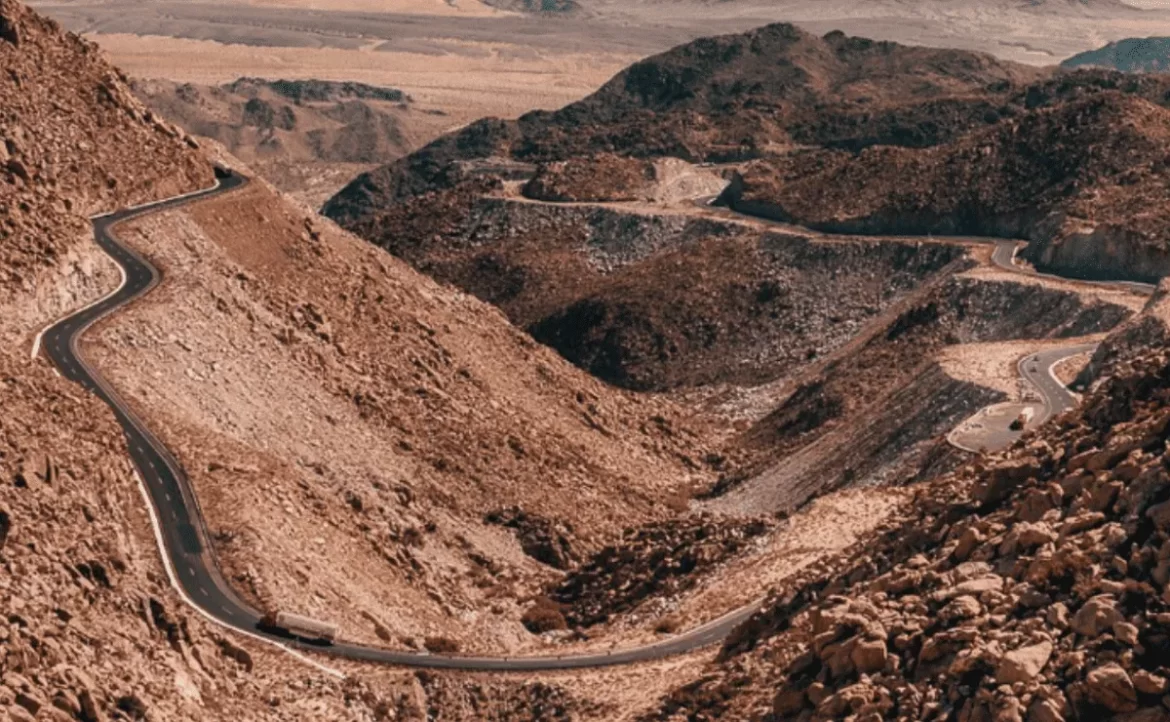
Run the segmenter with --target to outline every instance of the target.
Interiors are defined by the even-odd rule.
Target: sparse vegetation
[[[563,630],[567,628],[567,623],[559,605],[546,596],[539,596],[525,612],[521,619],[522,624],[533,634],[541,634],[546,632]]]

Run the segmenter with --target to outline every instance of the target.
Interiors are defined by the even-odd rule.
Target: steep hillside
[[[42,360],[30,360],[29,347],[35,333],[50,321],[118,285],[117,271],[92,245],[88,214],[211,185],[212,167],[174,128],[155,119],[132,95],[115,69],[104,63],[94,45],[68,35],[11,0],[0,0],[0,221],[0,479],[0,711],[4,720],[210,719],[369,719],[377,706],[404,711],[408,679],[386,674],[347,683],[229,634],[189,612],[169,586],[119,428],[104,406],[54,374]],[[288,683],[299,678],[306,686],[295,691]]]
[[[1065,60],[1060,65],[1065,68],[1094,67],[1108,68],[1131,73],[1154,73],[1170,71],[1170,38],[1159,37],[1125,39],[1110,43],[1100,49],[1083,52]]]
[[[168,442],[196,484],[222,566],[239,593],[258,604],[279,604],[343,622],[346,636],[388,645],[509,651],[554,644],[529,632],[520,621],[530,596],[564,573],[528,555],[515,530],[484,520],[501,507],[522,505],[531,517],[572,520],[574,552],[586,556],[629,527],[680,515],[666,500],[705,477],[703,428],[666,402],[636,399],[601,386],[522,335],[492,308],[427,280],[386,254],[329,226],[256,181],[245,192],[117,228],[116,232],[164,270],[163,283],[129,310],[104,320],[81,341],[84,353]],[[339,663],[313,664],[208,622],[172,590],[124,440],[109,409],[29,351],[42,327],[119,286],[117,266],[94,245],[88,215],[202,188],[214,182],[211,160],[197,144],[144,108],[95,48],[9,0],[0,0],[0,340],[0,719],[300,720],[559,719],[596,707],[556,685],[522,680],[474,681]]]
[[[484,522],[493,511],[514,506],[555,522],[571,522],[585,554],[626,527],[674,515],[665,500],[701,477],[705,446],[676,406],[616,392],[586,376],[512,327],[498,311],[454,290],[439,287],[380,250],[317,221],[258,184],[240,193],[131,224],[124,238],[159,262],[169,281],[150,297],[102,325],[90,344],[99,365],[154,424],[190,471],[218,544],[217,551],[244,593],[261,603],[288,605],[340,619],[354,637],[420,645],[425,637],[447,636],[482,649],[516,649],[538,642],[520,625],[521,601],[556,571],[525,555],[510,530]],[[399,606],[413,610],[409,615],[390,613]]]
[[[831,33],[822,39],[783,23],[740,34],[698,40],[632,65],[588,98],[555,112],[532,112],[515,121],[486,119],[432,143],[407,158],[359,177],[325,206],[326,214],[360,233],[364,224],[381,209],[407,196],[453,183],[452,160],[499,157],[528,161],[558,160],[589,153],[608,152],[641,157],[673,156],[689,160],[746,159],[794,144],[825,143],[852,145],[884,142],[915,146],[930,145],[998,118],[993,112],[1016,86],[1039,77],[1042,72],[975,53],[909,47]]]
[[[987,404],[1003,399],[1004,390],[969,382],[969,376],[939,365],[949,352],[978,359],[981,343],[1013,341],[1036,345],[1040,339],[1077,338],[1114,329],[1141,307],[1140,302],[1119,292],[1092,292],[1071,287],[1048,287],[1010,275],[979,269],[935,282],[869,336],[855,339],[845,353],[830,355],[814,375],[802,374],[800,383],[782,403],[737,438],[739,466],[712,490],[719,508],[749,514],[761,510],[791,510],[827,490],[859,483],[903,482],[932,475],[957,459],[939,459],[948,446],[940,439],[965,418]]]
[[[788,376],[846,341],[873,318],[928,279],[961,267],[965,249],[958,245],[889,241],[824,241],[793,233],[770,233],[738,223],[695,217],[684,212],[591,205],[565,206],[478,195],[468,187],[451,193],[427,195],[390,208],[382,220],[387,233],[376,241],[425,272],[499,306],[513,322],[599,378],[626,388],[659,390],[716,383],[761,383]]]
[[[1166,719],[1170,716],[1163,703],[1170,686],[1161,650],[1170,642],[1167,548],[1170,543],[1170,481],[1166,467],[1170,366],[1163,350],[1138,347],[1125,363],[1111,367],[1083,407],[996,457],[978,461],[921,487],[900,517],[835,559],[778,590],[759,613],[740,627],[724,645],[718,661],[664,700],[659,710],[643,719],[729,719],[769,713],[777,719],[837,720],[849,715],[879,719]]]
[[[356,174],[405,155],[425,138],[433,137],[445,123],[442,118],[412,110],[410,98],[400,90],[347,82],[267,80],[243,78],[220,86],[203,86],[159,80],[136,80],[132,86],[135,94],[155,112],[194,134],[215,139],[286,192],[290,192],[315,207]]]
[[[101,209],[131,204],[211,185],[211,166],[192,150],[196,144],[171,125],[160,120],[133,98],[117,70],[103,62],[95,45],[75,36],[61,37],[55,24],[30,13],[17,4],[5,1],[0,26],[0,55],[5,71],[0,81],[0,235],[7,262],[0,272],[5,291],[31,290],[38,274],[55,266],[86,230],[85,217]]]
[[[1170,222],[1165,203],[1170,196],[1170,167],[1165,163],[1170,142],[1170,111],[1133,95],[1110,90],[1043,107],[951,143],[928,149],[872,148],[857,155],[805,153],[750,165],[724,199],[737,209],[825,229],[875,233],[968,234],[1031,238],[1025,256],[1039,265],[1068,275],[1092,278],[1156,279],[1170,272],[1170,249],[1164,241]]]

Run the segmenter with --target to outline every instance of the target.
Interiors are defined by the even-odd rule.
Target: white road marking
[[[188,198],[202,194],[207,194],[219,189],[222,182],[217,176],[214,186],[165,199],[149,202],[119,210],[93,216],[89,220],[94,221],[106,218],[119,212],[128,211],[140,211],[164,204],[173,203],[183,199]]]
[[[135,469],[134,474],[147,509],[159,552],[172,587],[183,601],[211,623],[264,644],[273,646],[315,669],[338,679],[343,679],[347,676],[342,672],[319,662],[306,655],[268,638],[239,629],[220,620],[189,598],[179,584],[174,568],[167,553],[156,511],[142,478]]]
[[[115,295],[120,292],[127,282],[127,276],[125,270],[121,264],[115,264],[118,270],[120,277],[120,281],[118,287],[100,298],[81,308],[71,312],[62,318],[71,318],[88,310],[104,302]],[[37,335],[34,341],[33,352],[31,358],[35,360],[39,351],[42,337],[49,329],[53,328],[56,324],[60,323],[61,319],[57,319],[44,327]],[[77,332],[78,336],[88,327],[88,323],[87,325]]]

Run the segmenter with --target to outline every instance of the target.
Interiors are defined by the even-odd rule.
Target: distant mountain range
[[[1110,43],[1100,49],[1083,52],[1065,60],[1061,65],[1066,68],[1093,66],[1119,70],[1125,72],[1170,72],[1170,37],[1150,37],[1148,38],[1132,38]]]

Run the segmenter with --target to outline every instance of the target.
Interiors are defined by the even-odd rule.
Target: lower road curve
[[[333,644],[315,643],[276,633],[260,624],[262,614],[234,593],[217,566],[196,496],[179,462],[81,353],[77,341],[95,322],[149,292],[162,279],[158,268],[119,241],[112,231],[119,222],[215,196],[244,186],[249,181],[238,174],[217,169],[217,186],[207,190],[94,218],[95,241],[118,263],[125,279],[115,292],[45,329],[34,344],[34,355],[41,350],[63,375],[95,394],[111,408],[126,437],[128,448],[150,505],[152,520],[169,577],[184,598],[204,615],[221,624],[294,650],[312,651],[353,660],[418,667],[490,671],[534,671],[608,666],[656,659],[691,651],[722,641],[730,631],[756,611],[759,603],[743,607],[700,627],[658,643],[608,652],[593,652],[576,655],[508,658],[434,655],[341,642]]]

